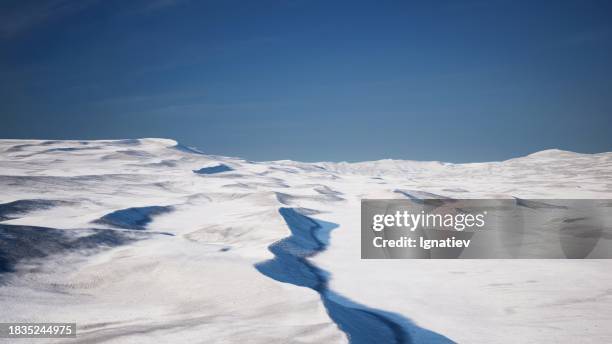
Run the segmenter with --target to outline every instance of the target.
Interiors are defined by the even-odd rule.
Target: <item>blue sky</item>
[[[291,159],[308,161],[369,160],[387,158],[464,162],[508,159],[550,147],[585,152],[612,151],[612,2],[606,1],[328,1],[220,1],[155,0],[151,1],[80,0],[8,1],[0,3],[0,138],[81,139],[156,137],[172,138],[212,154],[239,156],[256,160]]]

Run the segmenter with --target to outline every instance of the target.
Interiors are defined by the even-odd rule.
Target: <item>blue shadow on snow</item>
[[[194,170],[193,172],[197,174],[213,174],[225,172],[234,170],[232,168],[228,166],[223,164],[220,164],[215,166],[209,167],[205,167],[198,170]]]
[[[145,207],[136,207],[123,209],[112,212],[93,222],[100,224],[109,225],[120,228],[138,230],[144,230],[147,224],[151,222],[154,216],[170,212],[174,209],[170,206],[149,206]]]

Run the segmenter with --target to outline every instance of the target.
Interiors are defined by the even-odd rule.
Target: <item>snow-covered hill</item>
[[[0,321],[78,322],[78,342],[152,342],[252,343],[285,342],[315,343],[368,342],[375,336],[390,342],[540,343],[612,342],[612,260],[360,260],[360,199],[365,198],[443,197],[470,198],[612,198],[612,153],[586,154],[549,150],[502,162],[463,164],[388,160],[354,163],[306,163],[290,161],[255,162],[206,154],[164,138],[111,141],[60,141],[0,140]]]

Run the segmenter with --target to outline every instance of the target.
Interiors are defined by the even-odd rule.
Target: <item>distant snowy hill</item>
[[[612,342],[612,276],[612,260],[395,260],[368,261],[360,259],[360,200],[364,198],[448,197],[459,198],[612,198],[612,153],[588,154],[549,150],[501,162],[461,164],[392,160],[352,163],[276,161],[256,162],[208,154],[167,139],[70,141],[0,140],[0,317],[0,321],[77,322],[79,338],[73,342],[152,342],[258,343],[281,342],[318,343],[368,343],[376,338],[389,342],[422,343],[542,343]]]

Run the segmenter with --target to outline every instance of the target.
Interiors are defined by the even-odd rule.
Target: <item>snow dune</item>
[[[255,162],[207,154],[166,139],[142,139],[136,140],[64,141],[0,140],[0,285],[0,321],[77,321],[79,342],[112,342],[129,343],[158,341],[222,343],[245,342],[355,343],[370,342],[374,335],[388,342],[433,343],[450,341],[474,343],[612,342],[611,262],[606,260],[370,261],[360,259],[360,199],[365,198],[612,198],[612,153],[584,154],[551,150],[501,162],[466,164],[386,160],[356,163],[306,163],[290,161]]]

